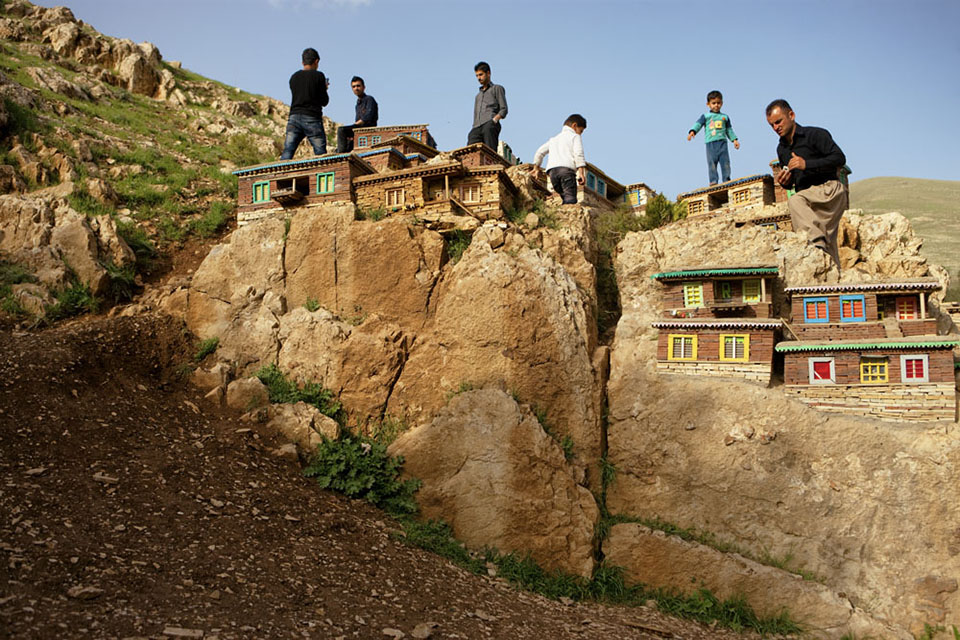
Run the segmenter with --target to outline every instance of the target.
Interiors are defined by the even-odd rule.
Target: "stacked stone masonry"
[[[818,410],[852,415],[865,416],[887,421],[902,421],[919,422],[956,420],[955,386],[953,382],[906,386],[900,385],[832,385],[828,386],[788,385],[784,386],[784,393]]]
[[[771,377],[771,370],[768,363],[736,363],[714,362],[675,362],[658,360],[656,368],[663,374],[673,374],[731,378],[743,379],[765,385],[769,385]]]

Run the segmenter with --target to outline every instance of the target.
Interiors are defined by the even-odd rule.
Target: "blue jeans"
[[[719,162],[724,182],[729,181],[731,169],[727,141],[725,140],[716,140],[706,143],[706,154],[708,169],[709,180],[711,185],[718,182],[717,162]]]
[[[281,159],[291,159],[305,136],[313,147],[315,155],[322,155],[326,153],[326,145],[327,141],[322,119],[303,114],[290,114],[287,122],[284,147]]]

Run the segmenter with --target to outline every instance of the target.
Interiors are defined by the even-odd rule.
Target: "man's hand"
[[[806,163],[803,157],[798,156],[794,153],[791,153],[791,158],[787,166],[788,169],[792,170],[796,169],[803,170],[806,168]]]
[[[499,114],[495,114],[492,118],[492,121],[495,123],[499,122],[500,119],[502,119],[500,115]]]
[[[782,169],[777,173],[776,178],[777,182],[782,186],[786,187],[790,181],[791,175],[791,171],[787,169]]]
[[[733,141],[734,148],[738,150],[740,148],[740,144],[738,139]]]
[[[693,139],[695,135],[695,132],[691,131],[689,132],[688,133],[687,140],[689,141]]]
[[[586,175],[586,171],[585,167],[579,167],[577,170],[578,179],[577,177],[578,184],[583,185],[585,184]]]
[[[363,125],[364,121],[361,119],[359,119],[355,121],[355,126],[359,126]]]
[[[541,169],[538,165],[532,164],[530,167],[529,172],[534,178],[538,178],[541,171]]]

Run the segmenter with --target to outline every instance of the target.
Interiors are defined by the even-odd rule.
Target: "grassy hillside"
[[[851,183],[851,208],[858,208],[869,214],[882,213],[893,211],[900,212],[910,220],[917,234],[924,239],[923,253],[933,262],[942,265],[950,271],[951,281],[948,298],[955,300],[960,299],[960,181],[953,181],[892,177],[878,177]]]

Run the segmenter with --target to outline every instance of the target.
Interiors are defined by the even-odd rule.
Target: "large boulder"
[[[305,456],[309,456],[315,453],[317,446],[322,443],[324,436],[328,439],[337,439],[340,434],[340,426],[336,421],[325,415],[317,408],[304,402],[299,402],[291,404],[271,404],[267,411],[267,426],[279,433],[296,445],[299,451]]]
[[[444,248],[442,237],[437,233],[409,223],[403,217],[390,217],[377,222],[354,221],[354,205],[330,205],[325,207],[300,210],[291,220],[284,263],[286,274],[286,296],[292,309],[311,300],[345,319],[358,320],[374,312],[407,328],[419,329],[425,321],[431,296],[439,274]]]
[[[496,383],[545,413],[547,423],[556,435],[572,439],[578,462],[589,467],[593,489],[600,491],[595,470],[601,454],[601,431],[600,426],[604,365],[596,359],[604,351],[590,349],[595,340],[584,299],[572,278],[561,266],[538,250],[529,248],[522,238],[513,234],[497,251],[480,239],[475,239],[458,263],[446,273],[436,293],[436,312],[429,326],[419,334],[387,408],[392,414],[407,415],[419,420],[429,419],[444,404],[448,393],[469,382],[479,387]]]
[[[566,461],[558,443],[542,429],[534,415],[501,390],[485,389],[458,394],[429,424],[403,433],[389,449],[390,455],[402,455],[405,460],[404,473],[422,480],[423,484],[416,497],[426,518],[442,518],[450,524],[457,538],[474,548],[494,547],[505,552],[529,553],[543,567],[589,577],[594,567],[592,536],[599,512],[591,493],[575,481],[576,472]]]
[[[623,311],[612,348],[609,386],[608,460],[619,470],[608,492],[608,507],[615,513],[661,518],[677,525],[705,530],[755,553],[792,558],[795,565],[823,576],[831,589],[844,592],[854,605],[869,607],[872,614],[907,626],[922,619],[960,623],[960,592],[944,591],[934,601],[921,594],[916,582],[931,578],[960,576],[960,510],[942,498],[944,488],[953,486],[960,463],[960,443],[950,429],[882,423],[820,413],[784,396],[777,388],[767,389],[743,383],[678,376],[662,376],[655,373],[656,342],[650,322],[661,315],[660,286],[650,275],[679,266],[767,263],[780,265],[781,280],[772,293],[775,305],[783,303],[782,287],[837,279],[821,251],[807,245],[802,235],[749,226],[739,228],[723,220],[701,220],[628,235],[618,246],[615,263]],[[873,219],[850,216],[848,239],[857,238],[857,251],[867,258],[843,273],[844,281],[867,281],[880,272],[912,277],[942,274],[918,255],[918,245],[898,214]],[[883,235],[885,246],[878,255],[885,264],[882,270],[870,256]]]
[[[102,265],[97,238],[85,216],[69,208],[61,208],[56,211],[56,221],[51,234],[50,245],[58,250],[64,262],[73,270],[80,282],[87,284],[94,296],[103,295],[107,290],[110,280],[108,273]]]
[[[159,84],[158,74],[142,52],[138,51],[127,55],[120,60],[116,70],[126,89],[132,93],[153,97]]]

